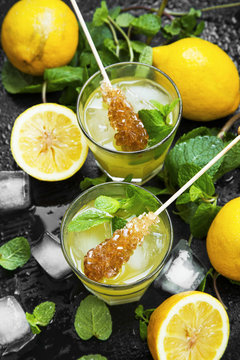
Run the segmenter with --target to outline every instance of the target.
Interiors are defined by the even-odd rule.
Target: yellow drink
[[[172,230],[170,220],[166,212],[161,215],[160,222],[153,227],[150,234],[146,236],[143,241],[134,251],[127,263],[123,265],[119,273],[115,276],[111,278],[104,278],[99,282],[93,281],[86,277],[84,273],[83,260],[88,251],[106,239],[111,238],[113,232],[111,220],[81,232],[77,232],[68,231],[68,225],[72,219],[77,217],[82,211],[94,207],[94,201],[100,195],[106,195],[118,199],[126,199],[126,192],[128,187],[137,187],[126,183],[106,183],[92,188],[84,193],[72,203],[63,220],[62,231],[62,244],[64,253],[68,262],[87,288],[90,291],[110,304],[117,304],[139,300],[147,288],[160,271],[171,248],[172,242]],[[114,216],[120,216],[128,221],[134,216],[138,215],[133,209],[127,210],[119,209]],[[152,202],[149,207],[147,203],[144,209],[147,213],[154,206],[155,210],[160,204],[159,200],[152,195]],[[150,193],[145,190],[141,189],[143,191],[149,195]]]
[[[155,145],[139,151],[135,151],[127,152],[116,146],[114,139],[115,131],[109,124],[107,107],[103,102],[99,86],[102,76],[98,73],[91,78],[87,82],[79,95],[77,112],[79,123],[87,139],[89,146],[92,151],[99,166],[110,178],[117,181],[125,178],[131,174],[133,178],[133,182],[140,184],[144,183],[159,172],[162,168],[165,157],[170,146],[180,121],[181,113],[181,100],[176,106],[169,117],[170,123],[172,130],[162,141]],[[131,104],[137,114],[138,110],[155,108],[149,101],[155,100],[164,105],[171,103],[175,99],[180,98],[177,88],[168,76],[157,69],[147,65],[134,63],[124,63],[113,65],[107,68],[108,75],[114,86],[118,86],[126,96],[127,99]]]

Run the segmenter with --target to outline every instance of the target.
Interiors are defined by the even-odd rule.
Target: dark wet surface
[[[75,313],[80,301],[89,294],[74,275],[64,281],[54,281],[42,270],[32,256],[28,263],[23,268],[11,272],[0,268],[0,297],[15,294],[26,311],[31,312],[36,305],[47,300],[56,302],[56,313],[53,322],[46,328],[28,345],[18,353],[5,356],[5,360],[66,360],[76,360],[84,354],[99,353],[105,356],[110,360],[145,360],[152,359],[146,344],[140,340],[138,329],[138,323],[133,316],[137,303],[112,307],[110,309],[113,321],[113,332],[109,340],[102,342],[95,339],[84,341],[78,338],[73,326]],[[58,234],[60,222],[67,205],[80,192],[79,185],[84,176],[96,177],[101,174],[96,166],[93,157],[89,154],[87,161],[79,172],[69,180],[56,183],[43,183],[31,178],[32,207],[27,211],[23,211],[0,218],[0,237],[1,243],[20,235],[27,237],[31,245],[35,244],[45,229]],[[239,69],[240,41],[240,8],[231,9],[205,13],[204,17],[206,24],[202,37],[219,45],[231,56]],[[19,170],[10,153],[9,144],[11,129],[15,118],[28,107],[41,102],[40,95],[8,95],[0,85],[0,170]],[[238,360],[240,351],[240,287],[232,284],[226,279],[220,276],[217,281],[223,301],[227,305],[231,328],[231,332],[228,346],[222,360]],[[220,205],[224,204],[231,199],[240,195],[240,170],[238,169],[223,177],[217,184],[217,191]],[[174,228],[174,244],[182,238],[189,239],[189,227],[178,217],[173,212],[174,208],[172,205],[169,210]],[[144,307],[152,308],[157,306],[170,295],[150,287],[141,301]],[[198,8],[210,5],[228,3],[228,1],[169,1],[169,8],[176,10],[187,10],[192,6]],[[192,248],[208,268],[209,266],[205,245],[205,240],[193,239]],[[79,1],[81,8],[86,19],[90,20],[98,1]],[[206,125],[183,120],[177,134],[177,138],[183,133],[197,126]],[[16,1],[12,0],[1,0],[0,7],[0,17],[1,23],[7,11]],[[108,2],[110,8],[117,3],[123,6],[137,5],[140,1],[112,0]],[[157,7],[158,1],[145,0],[140,3],[153,7]],[[205,290],[214,295],[212,283],[209,279]],[[222,126],[227,120],[223,119],[215,123],[208,123],[208,126]],[[0,49],[0,67],[5,59],[2,49]],[[57,100],[55,94],[48,96],[49,101]],[[239,123],[233,126],[232,130],[236,132]],[[150,183],[157,185],[157,179]],[[165,201],[166,197],[162,196],[160,200]]]

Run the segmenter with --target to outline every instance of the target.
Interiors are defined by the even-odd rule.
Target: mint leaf
[[[155,100],[151,100],[150,102],[159,110],[163,117],[165,122],[167,122],[167,117],[172,111],[179,102],[181,100],[178,98],[174,100],[169,104],[164,105],[159,102]]]
[[[92,354],[90,355],[85,355],[78,359],[76,360],[107,360],[107,358],[99,354]]]
[[[237,168],[240,166],[240,143],[238,143],[234,145],[223,157],[221,165],[214,177],[215,180],[218,179],[228,172]],[[224,144],[226,146],[230,141]]]
[[[221,208],[221,207],[214,205],[216,204],[206,203],[201,203],[198,207],[190,222],[190,227],[191,233],[194,237],[198,238],[202,238],[206,236],[210,226],[215,217]]]
[[[199,127],[192,130],[187,133],[183,134],[177,141],[176,144],[179,144],[180,142],[184,142],[192,138],[195,138],[197,136],[202,136],[207,135],[211,136],[212,134],[210,129],[206,127]]]
[[[152,47],[148,46],[145,46],[142,52],[139,57],[139,62],[142,63],[150,65],[152,65],[152,61],[153,55]]]
[[[232,280],[233,279],[228,279],[232,284],[240,286],[240,281]]]
[[[29,259],[31,255],[30,247],[29,243],[27,239],[23,237],[17,237],[9,241],[0,247],[0,266],[8,270],[14,270],[19,267],[23,266]]]
[[[160,29],[161,25],[161,21],[160,17],[157,16],[152,14],[144,14],[137,18],[133,19],[133,22],[132,20],[131,24],[137,33],[141,33],[149,37],[152,37],[158,33]]]
[[[223,149],[223,144],[222,140],[214,136],[196,136],[195,138],[191,138],[183,142],[177,144],[171,149],[166,157],[165,163],[165,167],[170,179],[172,186],[176,187],[178,180],[178,172],[181,165],[188,164],[192,164],[197,166],[201,168],[206,165],[209,161]],[[207,172],[212,178],[218,170],[221,164],[222,160],[221,159],[211,167]]]
[[[157,144],[165,138],[172,130],[172,126],[166,125],[164,121],[164,117],[163,116],[159,110],[149,110],[143,109],[138,112],[138,114],[143,123],[144,126],[149,136],[148,145],[150,147]]]
[[[185,164],[180,166],[178,173],[178,183],[179,187],[181,187],[191,179],[194,175],[198,173],[198,171],[202,169],[198,166],[191,164]],[[205,172],[203,175],[194,182],[194,186],[199,188],[203,192],[208,195],[212,196],[215,192],[215,187],[211,177]]]
[[[145,189],[149,191],[156,196],[159,195],[169,195],[173,193],[169,190],[171,189],[166,188],[162,189],[154,186],[144,186]]]
[[[121,208],[129,211],[133,210],[136,215],[137,216],[143,213],[143,212],[154,211],[159,207],[159,204],[157,200],[152,194],[147,192],[143,189],[139,187],[131,186],[130,185],[127,189],[127,193],[128,199],[124,200],[121,204]]]
[[[104,174],[98,177],[94,178],[85,177],[80,183],[80,188],[81,190],[85,190],[92,186],[100,184],[107,182],[107,175]]]
[[[112,219],[112,232],[114,233],[117,229],[121,229],[127,224],[127,220],[124,219],[120,217],[116,216],[115,215]]]
[[[190,188],[189,190],[190,200],[191,201],[193,202],[204,197],[204,194],[202,190],[198,187],[193,184]]]
[[[70,85],[75,87],[79,86],[83,84],[83,74],[84,70],[80,67],[64,66],[63,67],[59,67],[50,69],[46,69],[44,72],[44,79],[47,83],[47,90],[50,91],[58,91],[63,90],[66,86]]]
[[[177,201],[176,203],[176,207],[178,211],[177,214],[189,225],[198,207],[198,204],[194,202],[189,202],[184,203],[184,202],[181,203]],[[189,196],[189,200],[191,201],[190,198],[189,193],[187,193],[187,196]],[[183,199],[182,196],[181,199]],[[180,197],[179,198],[180,200]]]
[[[108,21],[108,9],[105,1],[101,1],[101,7],[96,9],[94,14],[93,17],[93,22],[92,20],[93,25],[97,27],[101,26],[106,22]]]
[[[83,340],[87,340],[94,336],[100,340],[107,340],[110,336],[112,332],[112,322],[111,315],[107,306],[103,301],[92,295],[88,295],[85,299],[81,301],[80,305],[77,310],[74,323],[75,329],[79,337]]]
[[[145,311],[143,305],[140,304],[135,310],[135,318],[138,319],[139,319],[139,328],[140,336],[143,341],[145,341],[147,337],[147,327],[151,315],[155,309],[146,309]]]
[[[84,210],[79,213],[72,219],[68,225],[68,231],[72,232],[73,231],[75,232],[84,231],[90,228],[98,225],[110,220],[113,216],[103,211],[93,208],[88,208],[90,209]]]
[[[129,27],[131,23],[135,17],[129,13],[121,13],[121,14],[117,16],[116,20],[117,24],[121,27]]]
[[[176,201],[176,205],[181,205],[186,204],[192,201],[190,197],[190,192],[186,192],[184,193],[178,197]]]
[[[144,43],[140,41],[134,40],[136,41],[131,41],[131,45],[134,51],[137,53],[141,54],[143,51],[145,47],[146,47],[148,46]]]
[[[7,91],[12,94],[23,93],[40,93],[42,90],[43,78],[41,77],[37,77],[27,74],[22,73],[22,72],[17,69],[8,61],[6,61],[3,66],[1,75],[2,77],[2,81],[3,85],[6,90]]]
[[[53,317],[55,313],[55,305],[53,302],[47,301],[42,303],[35,307],[33,314],[31,314],[27,312],[26,314],[26,318],[30,325],[33,333],[36,334],[40,333],[41,331],[38,325],[42,326],[46,326],[49,324]]]
[[[114,20],[117,19],[117,18],[121,11],[121,7],[119,6],[117,6],[111,9],[109,9],[109,13],[110,17]]]
[[[119,201],[114,198],[102,195],[98,197],[97,197],[94,204],[97,209],[107,212],[110,214],[113,214],[117,212],[120,207],[120,205]]]

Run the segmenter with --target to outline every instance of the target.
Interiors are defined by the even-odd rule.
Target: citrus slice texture
[[[67,179],[79,170],[85,161],[88,153],[88,147],[84,137],[80,130],[75,113],[71,110],[61,105],[49,103],[45,103],[31,107],[21,114],[16,120],[13,127],[11,137],[11,150],[14,158],[18,165],[27,173],[38,180],[55,181]]]
[[[219,360],[222,356],[226,348],[229,336],[229,321],[227,313],[221,303],[215,298],[208,294],[196,291],[191,292],[186,292],[174,295],[163,302],[151,315],[148,327],[148,345],[154,360]]]

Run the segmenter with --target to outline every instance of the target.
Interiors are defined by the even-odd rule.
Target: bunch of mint
[[[229,133],[224,139],[218,138],[216,129],[210,129],[206,127],[199,127],[183,135],[169,152],[165,160],[164,171],[159,175],[166,187],[157,193],[172,194],[189,180],[218,153],[234,138],[234,135]],[[210,225],[220,208],[217,204],[217,200],[218,196],[215,192],[215,182],[225,174],[230,171],[240,166],[240,144],[238,143],[224,156],[204,174],[185,192],[176,200],[176,204],[177,212],[182,219],[190,225],[190,230],[192,235],[197,238],[201,238],[205,237]]]
[[[199,36],[204,25],[198,25],[198,18],[202,12],[191,9],[188,14],[176,18],[168,24],[163,26],[160,14],[146,13],[139,16],[134,16],[129,12],[118,6],[112,9],[108,9],[106,2],[102,1],[100,7],[96,9],[91,22],[87,24],[89,30],[104,66],[126,61],[136,61],[151,65],[152,63],[152,49],[149,45],[152,38],[156,35],[163,39],[165,37],[168,42],[177,39],[188,36]],[[78,48],[71,62],[66,66],[50,69],[46,69],[43,76],[34,76],[23,73],[17,69],[8,61],[5,62],[2,71],[2,82],[5,88],[8,92],[13,94],[22,93],[41,93],[45,87],[47,92],[62,91],[59,102],[75,110],[77,97],[85,81],[98,70],[97,64],[83,32],[80,26]],[[158,9],[148,9],[157,13]]]

